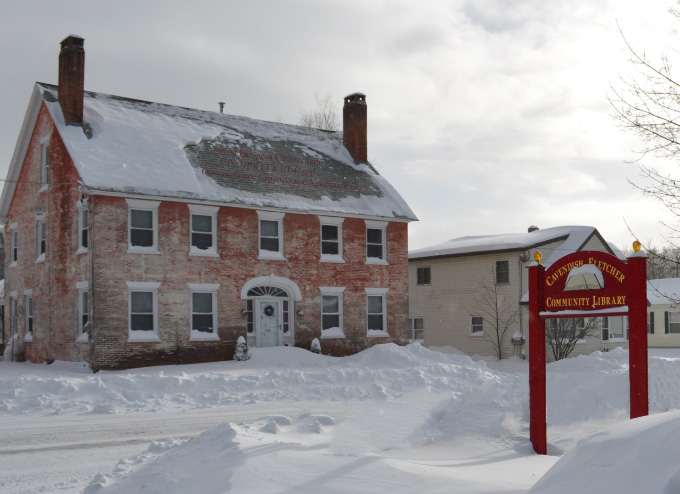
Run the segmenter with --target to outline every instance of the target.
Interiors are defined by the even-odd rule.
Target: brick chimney
[[[76,35],[70,35],[61,42],[61,50],[59,54],[58,98],[66,123],[72,125],[82,125],[83,119],[84,77],[85,62],[84,39]]]
[[[366,96],[362,93],[354,93],[344,97],[343,116],[343,138],[345,146],[356,161],[363,162],[367,162],[367,113]]]

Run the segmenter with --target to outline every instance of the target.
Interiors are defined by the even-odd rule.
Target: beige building
[[[579,251],[603,251],[624,259],[622,252],[608,243],[594,227],[582,226],[566,226],[544,229],[530,227],[527,233],[464,237],[409,252],[409,307],[411,338],[422,341],[426,347],[452,346],[470,355],[526,356],[528,352],[527,268],[537,250],[541,252],[543,264],[547,267],[566,255]],[[598,317],[593,320],[576,320],[577,326],[589,324],[592,329],[589,336],[578,341],[574,347],[571,356],[628,345],[626,317]],[[555,359],[549,347],[547,353],[548,360]],[[548,332],[556,330],[548,321]],[[680,312],[678,321],[680,342]]]
[[[667,278],[669,279],[648,280],[648,347],[654,348],[680,347],[680,307],[678,303],[680,299],[680,278]]]

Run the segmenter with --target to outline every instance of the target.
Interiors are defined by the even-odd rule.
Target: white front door
[[[258,325],[259,343],[259,347],[277,346],[281,345],[281,331],[282,327],[281,308],[281,300],[257,300]]]

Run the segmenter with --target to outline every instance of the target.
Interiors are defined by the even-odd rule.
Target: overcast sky
[[[631,72],[617,26],[617,20],[633,45],[655,57],[672,44],[680,47],[668,0],[577,0],[562,2],[539,0],[401,1],[349,0],[337,1],[96,1],[4,2],[0,19],[0,106],[0,176],[5,178],[34,81],[56,84],[59,42],[70,33],[85,37],[86,63],[85,88],[89,90],[217,112],[219,101],[226,101],[226,113],[297,124],[302,109],[314,109],[314,92],[334,95],[341,113],[342,97],[357,90],[368,95],[368,158],[398,190],[421,220],[410,225],[411,250],[461,236],[527,231],[527,226],[591,225],[623,249],[633,241],[626,222],[641,240],[663,245],[661,221],[673,221],[656,202],[644,197],[627,182],[638,179],[637,167],[624,161],[633,159],[640,143],[614,126],[606,97],[610,83]],[[674,172],[675,163],[659,162],[655,166]]]

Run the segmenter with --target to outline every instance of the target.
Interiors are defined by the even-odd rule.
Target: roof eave
[[[0,218],[7,218],[23,162],[25,158],[28,148],[43,100],[41,92],[37,83],[35,83],[22,125],[10,164],[7,176],[0,199]]]

